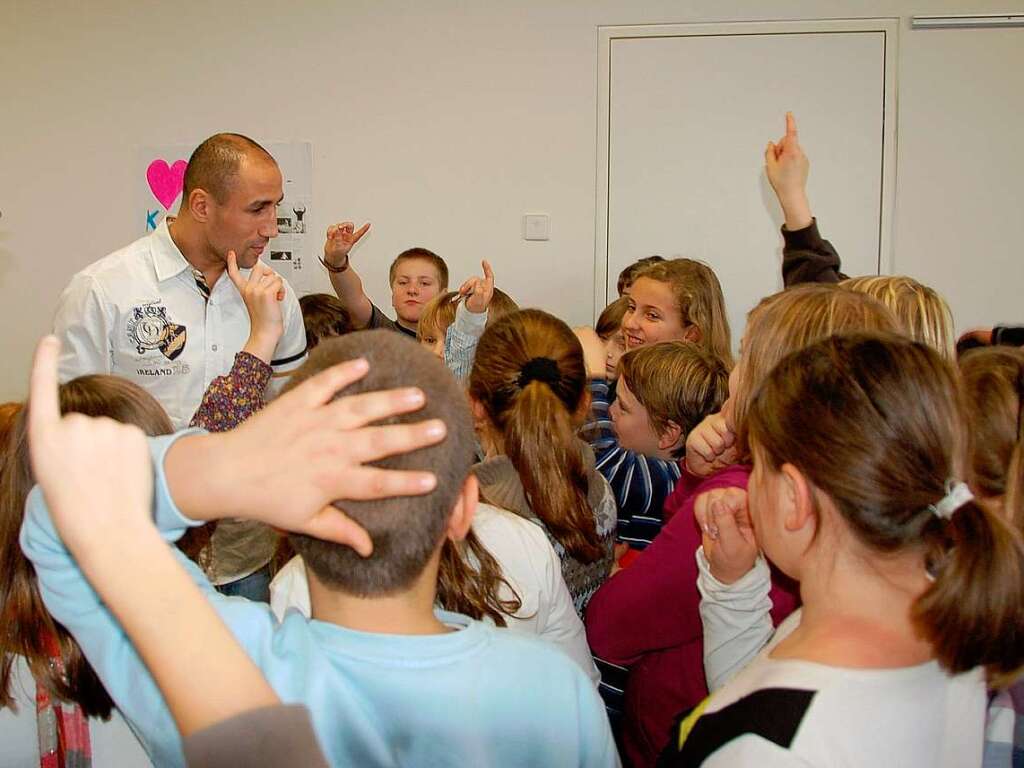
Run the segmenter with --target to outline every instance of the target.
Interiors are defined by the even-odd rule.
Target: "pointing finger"
[[[55,426],[60,421],[60,413],[58,387],[58,360],[60,349],[60,343],[56,336],[49,335],[42,338],[37,346],[30,375],[28,421],[30,436],[30,447],[36,445],[36,437]]]

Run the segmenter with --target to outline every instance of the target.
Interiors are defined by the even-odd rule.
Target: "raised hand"
[[[366,233],[370,227],[370,223],[366,223],[356,231],[354,222],[348,221],[329,226],[324,247],[324,261],[332,267],[343,267],[347,265],[349,253],[354,246]]]
[[[739,451],[735,444],[735,432],[724,412],[707,415],[688,435],[686,442],[685,467],[691,474],[701,477],[706,477],[738,461]]]
[[[283,333],[283,321],[281,303],[285,297],[284,279],[261,261],[257,261],[246,280],[239,272],[235,251],[229,251],[227,255],[227,272],[230,279],[237,289],[244,302],[250,318],[250,336],[243,350],[257,356],[266,363],[270,363],[277,344]]]
[[[695,517],[702,531],[704,552],[715,578],[724,584],[730,584],[740,579],[753,568],[759,551],[747,505],[747,492],[738,488],[722,488],[706,492],[697,497],[694,506]]]
[[[153,490],[152,469],[145,436],[141,429],[106,418],[93,418],[74,413],[62,416],[60,412],[57,371],[60,343],[55,336],[46,336],[37,346],[31,375],[28,413],[29,451],[34,475],[44,494],[54,524],[71,552],[79,552],[82,546],[113,529],[122,531],[141,523],[152,528],[150,507]]]
[[[802,229],[810,225],[812,217],[806,194],[806,185],[809,172],[809,162],[799,143],[795,118],[791,112],[786,112],[786,133],[777,143],[769,142],[765,151],[765,168],[767,177],[784,211],[786,228],[790,230]]]
[[[358,394],[331,401],[336,392],[363,377],[368,369],[365,359],[338,364],[308,379],[233,430],[224,433],[180,438],[167,452],[164,468],[176,506],[192,519],[207,520],[233,517],[257,520],[279,528],[345,544],[366,556],[373,550],[368,533],[330,503],[338,499],[372,499],[425,494],[434,489],[437,480],[431,472],[389,470],[368,466],[370,462],[440,442],[446,434],[445,423],[438,419],[411,424],[370,426],[381,420],[420,409],[424,402],[423,392],[416,387]]]
[[[487,311],[494,294],[494,276],[492,268],[488,261],[482,261],[483,278],[477,277],[470,278],[463,283],[458,292],[460,297],[465,297],[467,309],[471,312],[479,314]]]

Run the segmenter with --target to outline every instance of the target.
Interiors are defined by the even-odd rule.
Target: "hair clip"
[[[965,482],[948,479],[945,485],[946,495],[934,504],[930,504],[928,508],[935,516],[946,520],[950,519],[957,510],[975,498]]]

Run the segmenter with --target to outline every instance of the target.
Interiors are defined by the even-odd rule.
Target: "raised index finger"
[[[797,138],[797,130],[795,118],[792,112],[786,112],[786,133],[787,137]]]
[[[490,264],[487,260],[482,260],[482,266],[485,280],[490,284],[493,284],[494,280],[494,274]]]
[[[33,436],[54,426],[61,419],[58,389],[58,360],[60,349],[60,343],[56,336],[49,335],[42,338],[36,348],[30,377],[28,419],[29,433]],[[36,440],[30,439],[30,445],[34,444]]]

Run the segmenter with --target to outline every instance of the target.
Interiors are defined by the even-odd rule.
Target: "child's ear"
[[[685,438],[683,430],[678,424],[673,421],[669,420],[666,426],[658,436],[658,445],[659,449],[671,454],[680,444]]]
[[[470,473],[465,480],[451,512],[446,529],[446,536],[453,541],[461,541],[466,537],[471,527],[478,503],[479,497],[479,486],[476,476]]]
[[[701,342],[702,338],[702,334],[700,328],[695,324],[690,323],[685,330],[683,334],[683,339],[684,341],[697,344]]]
[[[794,533],[800,533],[808,537],[808,542],[812,539],[818,522],[817,507],[815,500],[813,485],[800,470],[790,463],[784,463],[781,468],[781,475],[783,483],[784,500],[786,504],[785,512],[783,518],[783,524],[787,532]]]

